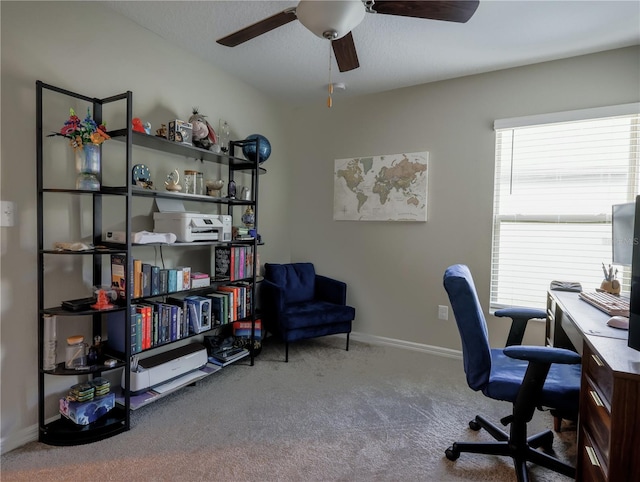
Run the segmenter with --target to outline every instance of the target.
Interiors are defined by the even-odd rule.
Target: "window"
[[[599,287],[603,277],[602,262],[608,267],[612,257],[611,234],[611,205],[634,200],[639,188],[640,160],[640,104],[628,104],[622,106],[495,121],[496,153],[493,238],[491,281],[491,307],[495,309],[508,306],[544,307],[549,284],[552,280],[579,281],[586,291]],[[629,290],[630,269],[618,267],[623,290]]]

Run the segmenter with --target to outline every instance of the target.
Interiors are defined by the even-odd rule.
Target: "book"
[[[214,252],[214,260],[213,258],[214,265],[212,271],[216,280],[231,280],[231,247],[227,246],[216,246]]]
[[[211,329],[211,299],[203,296],[197,296],[187,296],[185,300],[190,310],[190,316],[192,313],[191,306],[195,307],[195,316],[192,320],[192,325],[195,333],[200,333]]]
[[[160,335],[161,343],[166,343],[170,341],[170,316],[171,318],[170,310],[170,306],[166,303],[162,303],[160,309]]]
[[[133,297],[138,298],[142,297],[142,261],[134,258],[133,263]]]
[[[169,293],[178,291],[177,282],[177,270],[175,269],[169,269],[168,272],[168,281],[167,292],[170,292]]]
[[[224,302],[223,298],[227,298],[227,295],[222,293],[209,293],[204,296],[207,296],[211,301],[212,321],[214,325],[218,325],[225,324],[227,319],[225,313]]]
[[[151,319],[152,317],[151,308],[149,305],[138,304],[136,307],[136,312],[142,316],[141,347],[143,350],[151,348]]]
[[[208,357],[208,361],[213,364],[224,367],[232,363],[249,355],[249,350],[242,348],[232,348],[225,351],[230,352],[225,355],[224,352],[213,353]]]
[[[191,287],[191,268],[186,266],[183,266],[176,269],[181,270],[181,274],[182,278],[178,284],[182,287],[178,289],[180,290],[189,290]]]
[[[238,297],[237,293],[239,288],[228,285],[222,285],[218,287],[218,292],[224,292],[229,293],[229,316],[228,321],[231,322],[235,321],[238,317]]]
[[[237,281],[232,284],[246,288],[243,294],[245,312],[243,317],[247,317],[251,312],[253,292],[253,283],[249,281]]]
[[[233,324],[233,332],[234,336],[239,337],[250,338],[251,334],[252,322],[250,321],[234,321]],[[262,337],[262,325],[261,320],[255,320],[254,337],[256,340],[260,340]]]
[[[159,293],[157,294],[164,294],[168,293],[168,269],[160,269],[159,272]]]
[[[179,306],[171,304],[170,307],[170,340],[173,341],[177,340],[179,338],[178,325],[178,312]]]
[[[130,309],[130,323],[128,327],[125,327],[125,311],[120,311],[110,312],[106,314],[107,333],[107,338],[106,342],[109,349],[120,354],[124,355],[125,351],[125,330],[129,329],[131,338],[131,355],[142,351],[139,333],[139,318],[142,316],[136,312],[135,304]]]
[[[142,296],[147,297],[151,295],[151,265],[147,263],[142,263]]]
[[[127,268],[126,255],[120,254],[111,254],[111,287],[116,290],[118,299],[122,300],[126,298],[126,292],[127,286],[126,281],[127,275],[126,277]]]
[[[191,289],[210,286],[210,277],[208,274],[199,272],[192,272],[191,277]]]
[[[156,295],[160,294],[160,268],[157,266],[153,265],[151,268],[151,295]]]
[[[141,313],[137,312],[131,316],[134,320],[135,326],[135,351],[133,348],[133,342],[132,345],[132,353],[138,353],[142,351],[142,345],[143,317]]]

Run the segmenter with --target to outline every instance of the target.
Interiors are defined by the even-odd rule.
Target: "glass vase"
[[[76,189],[87,190],[100,190],[100,182],[99,177],[101,170],[101,150],[99,145],[95,144],[86,144],[79,148],[75,149],[75,160],[77,176],[76,181]]]

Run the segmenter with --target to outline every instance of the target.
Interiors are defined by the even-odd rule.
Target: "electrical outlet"
[[[441,320],[448,320],[449,315],[448,310],[448,306],[444,305],[439,305],[438,308],[438,318]]]
[[[0,226],[5,227],[10,227],[14,226],[14,221],[15,203],[8,201],[0,201]]]

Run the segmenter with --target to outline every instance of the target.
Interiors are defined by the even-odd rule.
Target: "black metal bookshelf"
[[[255,143],[259,149],[259,140],[230,141],[230,155],[218,153],[170,141],[166,139],[132,131],[133,95],[130,91],[103,99],[94,98],[37,81],[36,86],[37,224],[38,308],[38,404],[39,440],[44,443],[63,446],[90,443],[110,437],[130,429],[131,394],[129,389],[131,381],[131,310],[123,308],[142,301],[147,301],[177,294],[198,294],[208,291],[201,288],[140,298],[134,297],[132,286],[127,287],[124,298],[113,309],[70,311],[58,306],[44,306],[46,288],[45,263],[53,257],[89,258],[92,269],[91,277],[94,286],[101,285],[105,263],[104,257],[116,254],[126,256],[126,280],[133,280],[133,250],[159,246],[180,249],[199,246],[238,245],[252,246],[255,260],[259,243],[257,239],[227,242],[213,241],[199,241],[188,243],[170,243],[136,244],[132,242],[132,210],[134,198],[169,198],[218,204],[232,217],[237,206],[251,206],[254,211],[256,231],[258,226],[258,193],[259,175],[267,172],[255,162],[235,156],[235,152],[248,142]],[[92,116],[99,125],[102,120],[103,106],[113,103],[125,103],[123,121],[127,127],[108,132],[112,139],[124,143],[126,153],[121,160],[123,184],[112,186],[102,185],[95,191],[50,185],[44,174],[45,164],[51,160],[49,150],[45,154],[44,142],[49,133],[43,127],[45,93],[89,103]],[[233,181],[235,172],[250,173],[252,200],[246,200],[179,193],[141,188],[130,183],[130,175],[134,162],[134,148],[151,150],[226,166],[229,180]],[[110,322],[105,315],[112,312],[121,312],[124,334],[124,352],[116,353],[105,345],[104,352],[116,362],[112,366],[93,365],[81,370],[65,368],[65,363],[58,363],[53,370],[43,369],[44,327],[45,314],[60,318],[89,317],[93,336],[101,334],[105,323]],[[124,370],[123,389],[112,387],[112,391],[118,390],[118,404],[95,422],[80,426],[60,414],[58,418],[47,416],[47,403],[54,394],[47,390],[48,377],[85,377],[90,380],[117,371]],[[47,226],[47,196],[54,195],[90,197],[92,213],[92,247],[81,251],[62,250],[43,245]],[[123,197],[125,207],[122,213],[126,242],[120,243],[103,241],[103,201],[110,196]],[[255,307],[257,276],[255,266],[251,278],[251,306],[249,316],[245,319],[252,322],[251,337],[255,339]],[[152,347],[145,352],[196,336],[201,333]],[[253,342],[250,351],[250,365],[254,364]],[[227,282],[213,279],[212,284]],[[66,394],[60,392],[58,399]],[[58,341],[58,351],[62,344]]]

